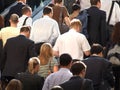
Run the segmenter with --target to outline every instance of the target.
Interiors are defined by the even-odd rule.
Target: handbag
[[[63,7],[61,7],[59,19],[59,24],[58,22],[60,31],[61,35],[62,34],[68,31],[69,29],[68,25],[66,25],[66,24],[62,19],[63,13],[62,15]]]

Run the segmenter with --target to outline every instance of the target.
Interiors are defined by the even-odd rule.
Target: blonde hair
[[[39,58],[41,62],[41,65],[43,65],[47,64],[52,57],[53,57],[53,52],[51,44],[47,43],[45,43],[41,46]]]
[[[78,19],[73,19],[70,23],[70,28],[78,27],[79,25],[80,29],[82,28],[82,24],[80,20]]]
[[[29,72],[31,72],[35,69],[36,65],[40,65],[40,61],[39,58],[35,57],[31,57],[33,58],[30,58],[28,64],[28,68]]]

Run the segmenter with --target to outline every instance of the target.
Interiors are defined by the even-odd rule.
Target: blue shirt
[[[42,90],[51,90],[52,87],[63,83],[67,81],[73,76],[69,69],[65,68],[61,68],[58,72],[53,73],[49,75],[46,79],[43,87]]]

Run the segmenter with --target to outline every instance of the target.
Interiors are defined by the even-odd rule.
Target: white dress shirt
[[[49,75],[46,79],[43,86],[42,90],[51,90],[52,87],[63,83],[67,81],[73,76],[69,69],[65,68],[61,68],[60,70],[56,72]]]
[[[48,16],[47,15],[42,18],[38,19],[34,22],[33,23],[31,34],[30,39],[32,40],[36,43],[45,42],[52,43],[60,34],[58,24],[57,22]]]
[[[73,59],[76,59],[83,60],[83,54],[84,56],[83,52],[88,51],[90,50],[90,46],[86,38],[83,34],[77,32],[73,29],[72,29],[67,32],[58,37],[57,41],[56,42],[54,47],[53,48],[54,51],[58,51],[59,52],[59,56],[64,53],[67,53],[71,55]]]
[[[19,21],[17,25],[18,28],[21,28],[22,27],[24,22],[26,18],[27,17],[28,17],[25,24],[26,26],[30,26],[31,28],[32,24],[32,18],[25,15],[22,15],[19,19]]]
[[[90,1],[91,0],[80,0],[81,11],[82,10],[87,9],[91,6]]]
[[[111,17],[109,25],[110,24],[111,25],[115,25],[116,23],[116,22],[120,21],[120,7],[119,6],[115,1],[114,5]],[[101,10],[105,11],[107,16],[106,17],[106,21],[108,21],[108,18],[110,10],[112,4],[112,0],[101,0]]]

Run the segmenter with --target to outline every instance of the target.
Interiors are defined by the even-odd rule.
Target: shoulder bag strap
[[[109,24],[111,17],[113,9],[114,3],[114,1],[112,1],[112,3],[110,11],[108,18],[107,24],[109,25]]]
[[[84,90],[84,85],[86,81],[86,79],[83,79],[82,82],[81,89],[79,90]]]
[[[28,18],[27,16],[24,21],[22,26],[24,26],[25,25]]]

